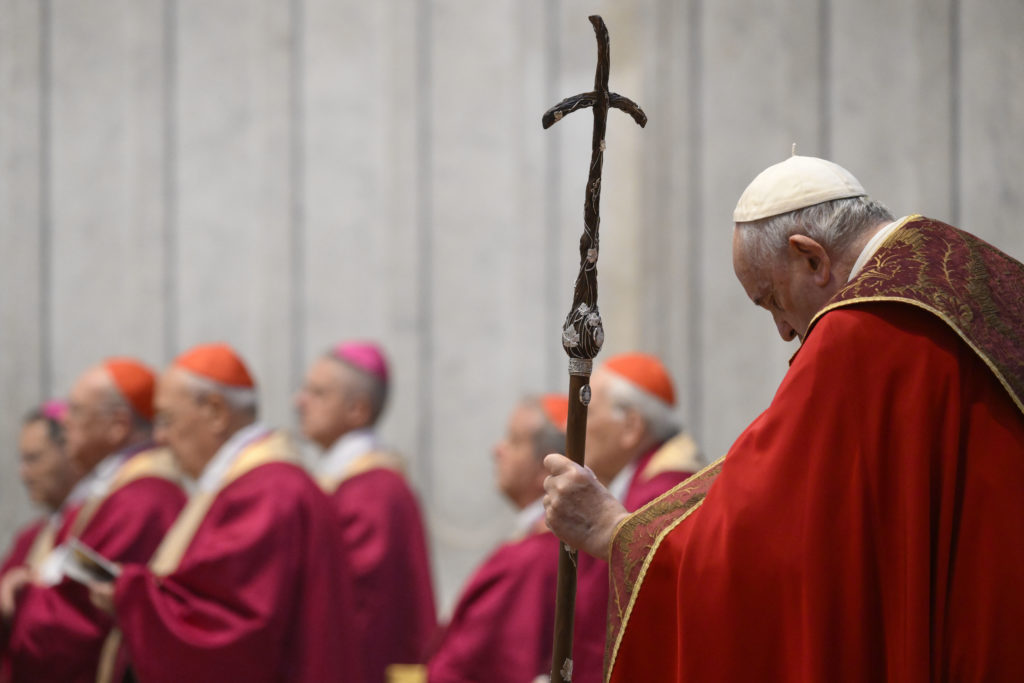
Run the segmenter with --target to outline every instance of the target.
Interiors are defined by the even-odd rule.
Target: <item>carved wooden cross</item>
[[[591,160],[584,210],[584,231],[580,241],[580,269],[575,285],[573,302],[562,329],[562,344],[569,358],[570,383],[566,446],[566,456],[580,465],[584,461],[587,408],[590,398],[589,380],[593,359],[601,348],[604,338],[603,326],[597,303],[597,270],[600,218],[599,209],[606,125],[609,107],[625,111],[643,128],[648,119],[638,105],[629,99],[608,90],[610,52],[608,31],[601,17],[594,15],[589,17],[597,37],[598,53],[594,90],[567,98],[547,111],[542,118],[543,127],[547,129],[568,114],[586,107],[592,108],[594,119]],[[576,588],[576,551],[563,544],[560,549],[551,682],[567,683],[571,680],[572,668],[573,619]]]

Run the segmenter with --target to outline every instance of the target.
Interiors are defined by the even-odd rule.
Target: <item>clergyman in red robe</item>
[[[569,398],[564,395],[549,394],[538,397],[528,397],[520,401],[509,417],[505,436],[494,448],[497,484],[504,496],[519,509],[515,536],[495,550],[473,574],[461,592],[450,620],[428,665],[429,683],[465,683],[471,681],[487,681],[495,683],[523,683],[549,671],[551,662],[558,560],[558,540],[544,525],[542,500],[545,472],[542,462],[544,454],[564,447]]]
[[[1024,297],[1024,266],[969,233],[918,215],[896,220],[845,169],[824,160],[796,156],[763,172],[746,190],[735,211],[734,268],[752,302],[770,311],[783,338],[803,341],[770,407],[743,432],[725,458],[630,517],[586,475],[560,456],[548,456],[549,521],[567,541],[598,554],[610,553],[614,591],[606,672],[611,681],[1024,681],[1024,655],[1018,629],[1024,615],[1024,496]],[[567,495],[592,517],[588,529],[565,522]]]
[[[155,375],[147,366],[131,358],[111,358],[81,374],[71,389],[65,423],[66,451],[85,474],[79,484],[84,501],[68,510],[53,540],[57,547],[45,557],[29,582],[20,590],[11,622],[8,644],[12,681],[67,683],[94,681],[101,649],[113,621],[91,603],[86,587],[64,576],[68,539],[75,539],[116,562],[147,561],[184,505],[185,497],[180,485],[180,473],[167,450],[154,447],[151,437]]]
[[[10,681],[9,663],[7,659],[7,619],[13,615],[15,605],[14,586],[19,583],[16,573],[31,574],[39,569],[43,560],[53,549],[58,530],[62,527],[67,511],[79,503],[79,496],[72,494],[82,474],[64,449],[64,431],[62,422],[67,408],[66,402],[52,399],[30,412],[23,422],[19,440],[20,470],[21,479],[32,502],[46,510],[45,516],[30,523],[20,530],[0,566],[0,611],[4,615],[0,625],[0,682]],[[16,570],[9,578],[9,570]]]
[[[156,439],[167,446],[195,485],[187,504],[149,564],[126,563],[113,583],[92,583],[92,600],[114,614],[119,629],[106,640],[98,681],[122,681],[126,665],[145,683],[242,681],[357,682],[364,680],[357,654],[357,633],[351,621],[352,597],[345,559],[335,539],[335,524],[327,499],[299,464],[299,452],[282,432],[270,430],[256,421],[257,397],[254,383],[242,359],[227,344],[203,344],[180,355],[158,381]]]
[[[421,663],[437,625],[427,541],[419,503],[405,477],[403,459],[383,447],[375,428],[385,406],[389,389],[389,368],[383,351],[375,343],[350,341],[338,344],[314,362],[295,401],[304,435],[324,450],[315,468],[318,481],[330,499],[337,521],[337,542],[344,546],[356,588],[356,610],[363,642],[360,651],[370,683],[383,683],[388,665]]]

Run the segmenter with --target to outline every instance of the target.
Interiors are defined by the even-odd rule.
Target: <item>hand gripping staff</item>
[[[594,119],[591,160],[584,207],[584,231],[580,241],[580,269],[575,285],[573,302],[562,329],[562,344],[567,354],[570,379],[566,447],[566,455],[576,463],[583,464],[584,458],[587,409],[590,399],[589,379],[594,358],[601,348],[604,338],[603,327],[597,303],[597,268],[600,218],[599,208],[606,125],[609,106],[627,113],[643,128],[648,119],[638,105],[629,99],[608,90],[610,52],[608,31],[601,17],[594,15],[589,17],[596,34],[598,53],[594,90],[567,98],[547,111],[542,118],[543,127],[547,129],[566,115],[582,108],[592,107]],[[573,620],[576,589],[576,551],[564,544],[560,547],[551,682],[564,683],[571,681],[572,669]]]

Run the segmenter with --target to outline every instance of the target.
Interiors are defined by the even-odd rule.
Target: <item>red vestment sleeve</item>
[[[557,580],[558,539],[548,531],[501,547],[482,564],[468,582],[459,599],[450,622],[428,667],[429,683],[472,683],[480,680],[495,683],[528,683],[538,675],[549,671],[553,638],[554,604]]]
[[[112,623],[110,617],[93,606],[85,587],[68,579],[54,587],[29,585],[20,596],[12,626],[9,646],[13,681],[23,681],[65,683],[94,681],[101,647]],[[80,540],[104,556],[118,563],[147,561],[184,504],[184,494],[177,485],[162,478],[145,477],[133,481],[112,492],[98,508],[80,535]]]
[[[574,612],[573,679],[574,683],[601,683],[606,642],[609,583],[607,562],[581,552],[578,557],[577,598]],[[662,472],[648,479],[643,476],[645,467],[650,461],[657,447],[641,457],[625,498],[625,506],[628,511],[634,511],[688,478],[693,473],[677,471]]]
[[[46,521],[45,519],[39,519],[27,525],[18,532],[13,542],[0,567],[0,577],[11,568],[24,564],[33,543]]]
[[[874,304],[834,310],[823,317],[793,362],[769,408],[736,441],[702,505],[667,534],[653,555],[636,597],[611,672],[612,681],[901,681],[1024,681],[1024,648],[1019,647],[1019,627],[1024,614],[1024,442],[1024,419],[995,377],[973,352],[937,317],[902,304]]]
[[[115,610],[133,670],[146,683],[245,681],[249,683],[285,681],[298,683],[362,681],[355,633],[350,624],[352,591],[344,559],[336,541],[336,526],[326,497],[298,466],[277,462],[259,466],[230,483],[216,496],[174,573],[156,578],[146,566],[127,565],[115,585]]]

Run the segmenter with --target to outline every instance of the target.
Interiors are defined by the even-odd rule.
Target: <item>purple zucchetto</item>
[[[39,409],[39,413],[44,417],[59,423],[63,421],[68,409],[67,403],[61,399],[52,399],[43,403]]]
[[[361,341],[348,341],[337,344],[330,352],[334,358],[365,372],[376,378],[383,383],[387,385],[389,374],[387,360],[381,348],[376,343]]]

